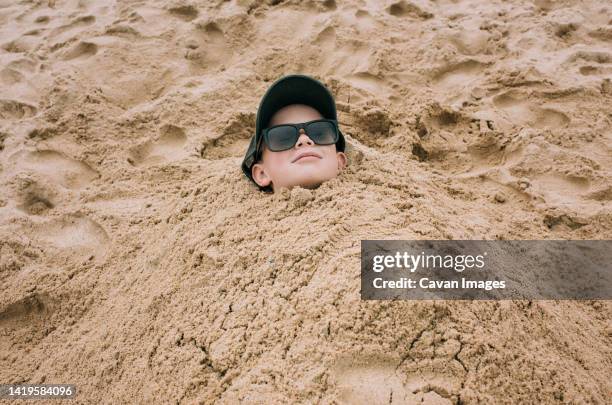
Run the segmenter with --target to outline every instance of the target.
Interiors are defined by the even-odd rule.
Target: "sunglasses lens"
[[[283,125],[268,130],[268,148],[275,152],[287,150],[293,147],[299,138],[299,133],[294,126],[287,125]],[[326,121],[318,121],[308,124],[306,131],[307,135],[311,138],[314,143],[320,145],[330,145],[338,142],[338,131],[333,123]]]
[[[309,124],[306,131],[308,135],[316,144],[323,145],[328,145],[333,144],[337,142],[337,134],[336,127],[330,122],[320,121]]]
[[[273,151],[281,151],[289,149],[294,146],[294,145],[297,140],[297,132],[295,128],[291,126],[278,126],[280,127],[273,128],[269,130],[268,135],[269,144],[268,147]]]

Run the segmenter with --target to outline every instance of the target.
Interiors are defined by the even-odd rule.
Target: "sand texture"
[[[0,0],[0,383],[76,383],[79,403],[348,403],[352,404],[607,403],[612,391],[612,304],[608,301],[370,302],[360,301],[360,239],[611,239],[612,231],[612,5],[605,1],[424,1],[208,1]],[[313,190],[298,188],[273,194],[260,193],[238,168],[254,127],[259,99],[274,80],[291,73],[309,74],[325,83],[335,95],[350,164],[341,176]]]

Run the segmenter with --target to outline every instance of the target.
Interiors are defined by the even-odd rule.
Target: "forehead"
[[[272,126],[277,125],[291,123],[298,123],[310,121],[322,118],[322,116],[315,108],[302,104],[292,104],[279,109],[271,118],[268,126]]]

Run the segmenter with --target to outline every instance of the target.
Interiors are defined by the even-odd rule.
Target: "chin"
[[[324,182],[330,179],[331,178],[323,177],[319,177],[315,178],[309,178],[299,182],[296,184],[304,188],[309,188],[313,189],[318,187]]]
[[[292,176],[287,182],[283,184],[278,186],[279,187],[290,188],[298,186],[303,188],[312,189],[318,188],[324,182],[337,176],[329,173],[323,173],[319,172],[317,173],[299,173],[303,175]]]

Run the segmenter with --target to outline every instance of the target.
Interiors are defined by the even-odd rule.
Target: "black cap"
[[[251,168],[258,158],[255,150],[260,140],[262,130],[266,128],[271,118],[279,109],[292,104],[304,104],[315,108],[324,118],[337,120],[336,107],[334,99],[330,91],[320,82],[313,78],[303,75],[288,75],[279,79],[271,85],[261,100],[257,114],[256,123],[256,132],[251,139],[241,166],[243,171],[248,178],[256,184],[251,173]],[[345,139],[339,129],[339,138],[336,146],[338,151],[345,152]]]

